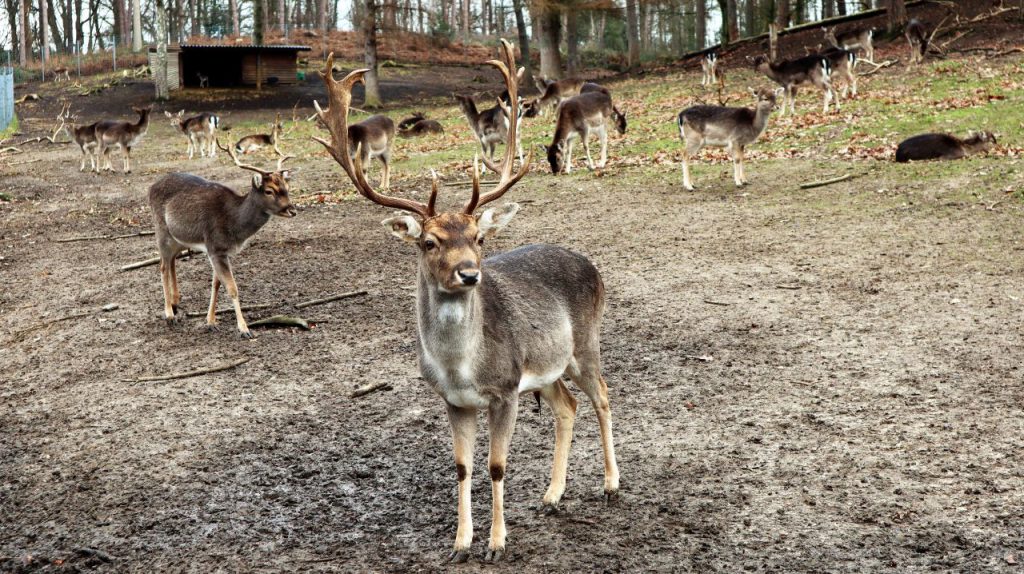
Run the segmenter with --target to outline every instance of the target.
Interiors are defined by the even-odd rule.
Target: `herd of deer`
[[[492,489],[492,513],[486,561],[500,561],[507,547],[503,503],[505,469],[521,394],[531,392],[544,399],[555,417],[555,444],[550,483],[542,501],[547,512],[556,512],[564,491],[577,402],[562,380],[568,378],[588,396],[597,414],[604,461],[604,493],[610,499],[618,493],[619,481],[606,383],[601,375],[599,332],[605,304],[605,288],[596,267],[583,256],[553,245],[531,245],[484,259],[483,244],[509,224],[520,208],[514,203],[480,210],[503,196],[529,171],[533,153],[524,155],[519,139],[521,120],[554,110],[556,124],[552,144],[542,147],[554,174],[570,172],[573,140],[581,139],[589,168],[602,168],[607,160],[607,122],[624,134],[627,117],[614,105],[607,87],[574,79],[542,83],[539,97],[524,101],[518,93],[524,69],[517,69],[512,45],[502,39],[500,59],[487,62],[502,74],[506,88],[493,107],[479,112],[471,96],[456,96],[482,150],[480,160],[500,178],[491,190],[482,194],[478,161],[473,161],[471,199],[462,207],[448,212],[437,209],[439,182],[435,173],[427,203],[380,193],[367,181],[366,165],[375,157],[384,165],[380,188],[389,187],[391,144],[397,134],[407,137],[444,131],[439,123],[417,114],[396,124],[383,114],[350,124],[348,118],[353,86],[363,81],[366,70],[355,70],[340,80],[333,78],[333,53],[320,73],[328,92],[327,108],[314,101],[319,125],[328,131],[329,139],[314,137],[348,176],[359,194],[375,204],[405,212],[382,221],[389,233],[418,248],[417,295],[418,355],[422,376],[444,400],[452,431],[458,494],[458,524],[450,560],[465,562],[472,542],[471,487],[477,411],[486,410],[490,435],[488,466]],[[231,261],[253,235],[274,216],[293,217],[297,213],[289,198],[289,172],[281,166],[289,157],[279,150],[280,118],[270,134],[245,137],[232,147],[223,147],[215,140],[219,119],[212,113],[189,118],[164,112],[188,140],[188,153],[214,156],[218,147],[240,168],[254,172],[249,193],[242,194],[193,174],[173,173],[161,178],[148,190],[158,248],[167,322],[184,318],[174,261],[186,248],[207,253],[214,273],[206,323],[215,326],[218,290],[223,283],[233,305],[238,330],[246,339],[252,336],[244,319]],[[834,48],[823,54],[776,63],[754,58],[753,66],[780,85],[777,89],[750,90],[756,101],[754,108],[696,105],[681,111],[676,119],[683,143],[683,186],[693,190],[688,161],[704,146],[726,147],[733,157],[735,185],[745,185],[744,148],[760,136],[780,95],[787,98],[791,113],[797,87],[808,83],[825,91],[825,110],[836,96],[831,87],[834,78],[845,80],[852,94],[856,94],[856,48],[862,48],[869,60],[873,51],[871,31],[836,35],[827,33]],[[91,156],[96,172],[112,147],[124,149],[124,170],[130,171],[130,150],[146,132],[151,109],[141,108],[136,123],[103,121],[73,129],[84,157]],[[896,160],[962,156],[992,143],[992,134],[982,133],[965,140],[929,133],[902,143]],[[279,158],[272,171],[242,163],[238,156],[270,144]],[[705,86],[721,81],[717,54],[710,53],[702,60]],[[602,145],[600,162],[591,160],[588,139],[594,133]],[[495,162],[494,151],[497,143],[505,143],[503,158]]]

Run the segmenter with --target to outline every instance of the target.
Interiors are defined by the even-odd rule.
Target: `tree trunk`
[[[835,5],[833,0],[822,0],[822,14],[821,12],[822,19],[826,19],[831,18],[835,16]]]
[[[577,77],[579,60],[578,55],[579,34],[578,31],[578,10],[570,8],[566,12],[566,33],[567,53],[566,72],[568,77],[572,78]]]
[[[45,0],[45,4],[47,5],[47,12],[44,13],[55,48],[59,51],[65,45],[62,37],[60,28],[58,24],[57,15],[58,11],[54,9],[53,0]]]
[[[287,27],[287,10],[285,0],[278,0],[277,5],[278,26],[284,38],[288,38]],[[232,0],[230,1],[234,2],[237,0]]]
[[[60,6],[62,29],[64,35],[63,40],[64,53],[71,53],[74,41],[73,24],[73,11],[71,5],[71,0],[63,0],[63,5],[58,5]]]
[[[706,4],[707,0],[695,0],[695,31],[697,50],[703,50],[707,44],[707,8]]]
[[[648,17],[649,2],[645,0],[640,0],[635,3],[637,13],[639,48],[641,53],[646,52],[650,46],[650,35]]]
[[[232,29],[232,35],[236,36],[240,35],[239,13],[238,6],[238,0],[229,0],[229,7]]]
[[[133,30],[132,39],[132,50],[137,53],[142,50],[142,33],[141,4],[140,0],[132,0]]]
[[[638,23],[637,18],[638,18],[636,0],[626,0],[627,45],[628,51],[627,62],[630,69],[636,68],[640,62],[640,51]]]
[[[75,53],[80,54],[85,43],[84,38],[84,24],[82,16],[83,0],[74,0],[73,4],[75,16]]]
[[[887,0],[887,13],[888,31],[893,32],[903,27],[908,22],[907,13],[904,0]]]
[[[376,0],[366,0],[366,10],[362,25],[364,37],[364,62],[369,71],[365,74],[365,90],[364,107],[372,108],[381,107],[381,102],[377,65],[377,7]]]
[[[91,52],[93,48],[93,42],[95,42],[99,50],[105,49],[105,45],[103,39],[100,29],[99,22],[99,0],[89,0],[90,28],[90,34],[89,51]]]
[[[257,45],[262,45],[264,42],[264,0],[253,0],[253,43]]]
[[[836,6],[837,12],[839,16],[846,16],[847,14],[846,0],[836,0]]]
[[[745,23],[744,29],[746,37],[751,37],[757,35],[759,29],[756,16],[756,0],[746,0],[744,5]],[[822,0],[827,3],[829,0]]]
[[[19,34],[18,17],[18,6],[15,4],[15,0],[4,0],[8,18],[8,25],[11,32],[11,44],[13,49],[15,45],[21,45],[20,38],[25,35],[22,29]],[[20,65],[24,65],[23,61]]]
[[[736,42],[739,38],[738,13],[737,0],[726,0],[726,7],[728,11],[728,34],[730,43]]]
[[[522,0],[512,0],[514,9],[520,47],[521,61],[526,70],[524,78],[528,86],[533,85],[533,71],[529,45],[529,37],[525,23],[522,6]]]
[[[48,0],[40,0],[40,17],[39,32],[40,38],[42,59],[44,63],[48,61],[49,57],[49,40],[46,23],[47,19],[47,8]]]
[[[462,13],[461,17],[462,33],[462,37],[464,42],[468,41],[469,37],[470,17],[470,0],[462,0],[461,5],[461,9]]]
[[[326,34],[327,24],[327,0],[319,0],[317,8],[318,14],[318,28],[322,33]]]
[[[26,0],[19,0],[19,20],[21,24],[21,28],[19,36],[19,63],[23,66],[27,65],[31,54],[29,48],[31,37],[31,29],[29,25],[28,6]]]
[[[790,13],[790,7],[789,0],[777,0],[776,9],[776,23],[781,30],[789,27]]]

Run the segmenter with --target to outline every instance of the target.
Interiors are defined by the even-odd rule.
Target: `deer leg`
[[[742,151],[741,147],[737,145],[730,145],[728,150],[733,161],[734,173],[734,182],[737,187],[742,187],[743,183],[741,175]]]
[[[206,320],[208,326],[213,327],[217,324],[216,312],[218,293],[221,283],[215,271],[213,274],[211,290],[211,296],[210,303]]]
[[[572,163],[572,151],[574,140],[574,138],[568,137],[566,143],[566,151],[565,158],[564,173],[568,174],[571,173]]]
[[[450,561],[459,563],[467,561],[473,535],[471,509],[471,490],[473,463],[473,454],[476,430],[476,410],[466,409],[447,404],[447,412],[453,436],[454,457],[458,484],[458,525],[454,547],[449,557]]]
[[[703,144],[702,139],[692,139],[684,138],[683,164],[684,187],[689,191],[693,191],[694,187],[692,183],[689,166],[689,159],[697,156]]]
[[[543,499],[545,514],[551,514],[557,512],[558,505],[565,491],[568,460],[573,434],[573,429],[576,412],[577,402],[560,379],[541,390],[541,396],[548,405],[555,418],[555,445],[550,485]]]
[[[488,549],[484,561],[493,563],[501,560],[505,553],[506,533],[503,504],[504,486],[504,478],[509,448],[517,416],[518,396],[513,394],[513,397],[505,400],[493,400],[488,409],[488,423],[490,435],[490,449],[488,465],[492,488],[492,519]]]
[[[162,253],[161,256],[160,268],[162,284],[165,302],[164,311],[166,321],[171,324],[175,319],[175,310],[172,303],[173,298],[170,263],[176,255],[172,253],[169,256]]]
[[[390,151],[386,151],[379,156],[383,166],[382,184],[382,188],[386,189],[389,188],[390,174]]]
[[[598,133],[601,149],[601,159],[598,167],[603,169],[606,165],[607,161],[607,130],[606,126],[602,126],[602,127]]]
[[[173,257],[170,258],[169,263],[171,285],[172,305],[175,314],[179,313],[179,309],[181,298],[176,272],[176,261],[178,252],[176,252]]]
[[[581,135],[581,138],[586,157],[586,164],[589,169],[593,170],[595,166],[591,157],[589,143],[589,130],[585,129]]]
[[[577,357],[578,373],[571,373],[573,380],[590,399],[597,414],[604,457],[605,475],[604,488],[606,500],[610,500],[617,495],[619,488],[619,473],[614,448],[612,429],[612,422],[606,382],[600,374],[600,360],[596,351],[592,353],[579,353]]]
[[[216,138],[213,132],[207,134],[207,139],[209,147],[209,157],[213,158],[216,157],[216,148],[217,150],[216,142]]]
[[[228,294],[232,300],[235,312],[237,327],[242,337],[248,339],[254,338],[248,328],[243,316],[241,308],[239,295],[236,283],[234,279],[229,259],[225,255],[213,256],[211,254],[210,259],[215,273],[226,288]]]

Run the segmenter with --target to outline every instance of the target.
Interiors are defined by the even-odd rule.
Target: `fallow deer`
[[[819,56],[826,58],[829,61],[831,74],[830,79],[834,90],[838,80],[843,83],[842,98],[853,97],[857,96],[857,82],[856,65],[858,60],[855,52],[837,48],[831,48],[820,53]]]
[[[184,134],[188,141],[188,153],[189,159],[193,159],[195,150],[198,149],[202,157],[206,157],[208,149],[210,158],[215,157],[216,147],[216,131],[219,125],[219,117],[214,114],[205,112],[193,117],[184,118],[184,110],[180,110],[175,116],[165,110],[165,116],[170,119],[172,126],[177,128]]]
[[[53,69],[54,79],[55,82],[70,81],[70,73],[68,68],[64,67]]]
[[[565,100],[559,106],[556,126],[552,144],[544,148],[553,174],[571,173],[573,139],[580,137],[587,159],[587,168],[596,169],[590,153],[589,134],[594,131],[598,136],[601,147],[601,158],[596,168],[603,168],[607,160],[607,120],[614,121],[616,129],[620,135],[625,133],[627,124],[625,115],[614,106],[608,91],[583,93]]]
[[[864,50],[866,60],[873,63],[873,30],[869,28],[860,28],[836,34],[834,28],[823,27],[825,38],[834,48],[839,48],[845,50],[853,50],[859,48]]]
[[[291,217],[297,215],[288,195],[288,171],[282,169],[282,163],[290,157],[280,154],[275,171],[268,171],[241,163],[232,149],[221,146],[239,168],[255,172],[250,191],[243,196],[225,186],[191,174],[171,173],[156,181],[149,189],[149,201],[153,214],[156,241],[160,255],[160,268],[164,297],[164,316],[169,323],[181,319],[185,313],[178,313],[181,299],[174,263],[178,254],[186,249],[205,251],[211,263],[213,274],[210,304],[206,319],[208,327],[215,328],[218,292],[222,282],[233,302],[237,327],[243,338],[252,338],[251,333],[243,317],[238,291],[232,268],[232,258],[243,249],[248,240],[274,216]]]
[[[397,132],[398,137],[407,138],[417,137],[430,134],[444,134],[443,126],[437,120],[422,119],[403,129],[401,126]]]
[[[280,120],[280,114],[277,114],[270,134],[256,134],[244,137],[237,141],[234,147],[234,151],[238,154],[248,154],[256,152],[266,146],[276,146],[282,127]]]
[[[718,56],[716,52],[712,51],[704,55],[701,60],[702,73],[703,73],[701,85],[706,87],[714,85],[718,83],[717,69],[718,65]]]
[[[375,158],[379,159],[382,164],[382,177],[381,188],[388,188],[390,179],[390,164],[391,148],[396,135],[395,123],[385,115],[373,115],[357,123],[348,126],[349,155],[360,155],[360,164],[363,170],[363,177],[366,178],[366,171],[371,160]]]
[[[482,260],[482,244],[508,224],[520,208],[514,203],[476,213],[477,209],[500,198],[529,171],[529,159],[513,174],[515,151],[507,146],[498,169],[501,178],[493,190],[481,195],[479,173],[474,161],[472,196],[462,210],[438,213],[435,208],[439,184],[436,175],[428,203],[379,194],[364,180],[361,167],[348,155],[347,118],[353,85],[362,81],[367,70],[355,70],[339,82],[331,76],[332,53],[321,74],[331,101],[326,113],[315,104],[330,133],[330,141],[317,138],[352,180],[360,194],[379,205],[411,213],[382,221],[391,234],[416,246],[420,254],[417,281],[418,350],[421,375],[444,400],[453,435],[455,472],[458,484],[458,525],[450,561],[467,561],[472,542],[471,487],[478,410],[486,411],[490,434],[488,467],[492,488],[492,516],[486,562],[500,561],[507,550],[503,500],[507,460],[521,393],[539,391],[555,415],[555,446],[550,485],[543,499],[545,510],[555,512],[565,490],[567,465],[577,402],[560,379],[564,373],[591,399],[597,413],[604,456],[604,492],[610,500],[620,489],[606,384],[600,373],[600,325],[605,303],[605,289],[597,269],[585,257],[554,245],[531,245]],[[502,61],[488,61],[501,72],[509,89],[511,110],[519,103],[512,45],[502,39]],[[509,132],[514,136],[521,120],[510,111]]]
[[[766,128],[769,115],[776,106],[777,98],[784,92],[784,88],[777,88],[774,92],[763,88],[756,91],[749,89],[756,100],[755,108],[700,105],[689,107],[680,113],[677,120],[681,139],[684,145],[683,156],[683,185],[688,190],[694,190],[690,174],[689,163],[691,157],[695,157],[703,146],[724,147],[729,152],[733,162],[735,184],[739,187],[746,184],[744,161],[745,147],[756,140]]]
[[[541,96],[529,102],[526,106],[526,117],[532,117],[538,115],[543,115],[544,111],[550,107],[557,110],[559,104],[567,99],[583,93],[598,92],[610,93],[606,87],[579,79],[564,79],[556,81],[548,82]]]
[[[831,66],[827,58],[819,56],[807,56],[792,60],[784,60],[777,63],[769,61],[767,57],[761,55],[751,60],[755,70],[765,75],[783,87],[786,99],[782,107],[782,114],[786,109],[786,101],[788,101],[790,112],[795,114],[795,100],[797,88],[802,85],[811,85],[821,90],[824,94],[823,113],[828,113],[830,102],[835,101],[836,109],[840,110],[840,104],[831,83]]]
[[[922,62],[927,54],[929,39],[925,25],[921,20],[914,18],[909,21],[905,29],[905,36],[910,47],[910,60],[913,65]]]
[[[455,96],[476,137],[480,144],[484,156],[492,160],[496,145],[500,143],[508,143],[508,127],[510,123],[509,113],[513,110],[518,110],[517,119],[522,119],[524,108],[521,101],[514,107],[508,107],[499,99],[495,106],[479,112],[471,96],[455,95]],[[515,144],[521,163],[523,157],[520,140],[516,139]]]
[[[209,88],[209,76],[207,76],[197,72],[196,75],[199,81],[199,88]]]
[[[426,115],[422,112],[413,112],[409,117],[405,118],[398,123],[397,128],[400,131],[408,129],[420,121],[426,119]]]
[[[949,160],[960,159],[972,154],[986,151],[992,148],[996,143],[996,136],[992,133],[987,131],[975,132],[971,131],[966,139],[962,139],[949,134],[933,133],[917,135],[903,141],[898,146],[895,156],[896,162],[904,162],[936,159]]]
[[[98,142],[96,138],[95,128],[98,122],[86,125],[73,125],[70,132],[72,140],[79,146],[82,156],[81,160],[80,171],[85,171],[85,164],[87,157],[90,162],[90,171],[96,170],[98,159],[96,153],[98,149]]]
[[[98,143],[97,155],[103,158],[105,165],[102,169],[113,171],[109,157],[110,150],[115,147],[120,148],[123,155],[123,173],[131,173],[130,157],[132,148],[138,145],[148,129],[151,107],[143,108],[132,107],[133,111],[139,114],[139,118],[136,123],[108,120],[97,122],[94,127],[95,137]],[[96,172],[99,173],[101,167],[97,164]]]

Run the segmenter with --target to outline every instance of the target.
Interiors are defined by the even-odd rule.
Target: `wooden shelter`
[[[167,47],[167,76],[164,80],[171,91],[187,87],[200,87],[200,76],[208,77],[209,87],[241,87],[254,86],[258,89],[265,85],[298,84],[297,68],[298,52],[311,50],[309,46],[295,45],[253,45],[181,44]],[[156,48],[150,48],[149,55],[152,70],[158,69],[155,64],[157,56]],[[154,78],[158,83],[161,78]]]

